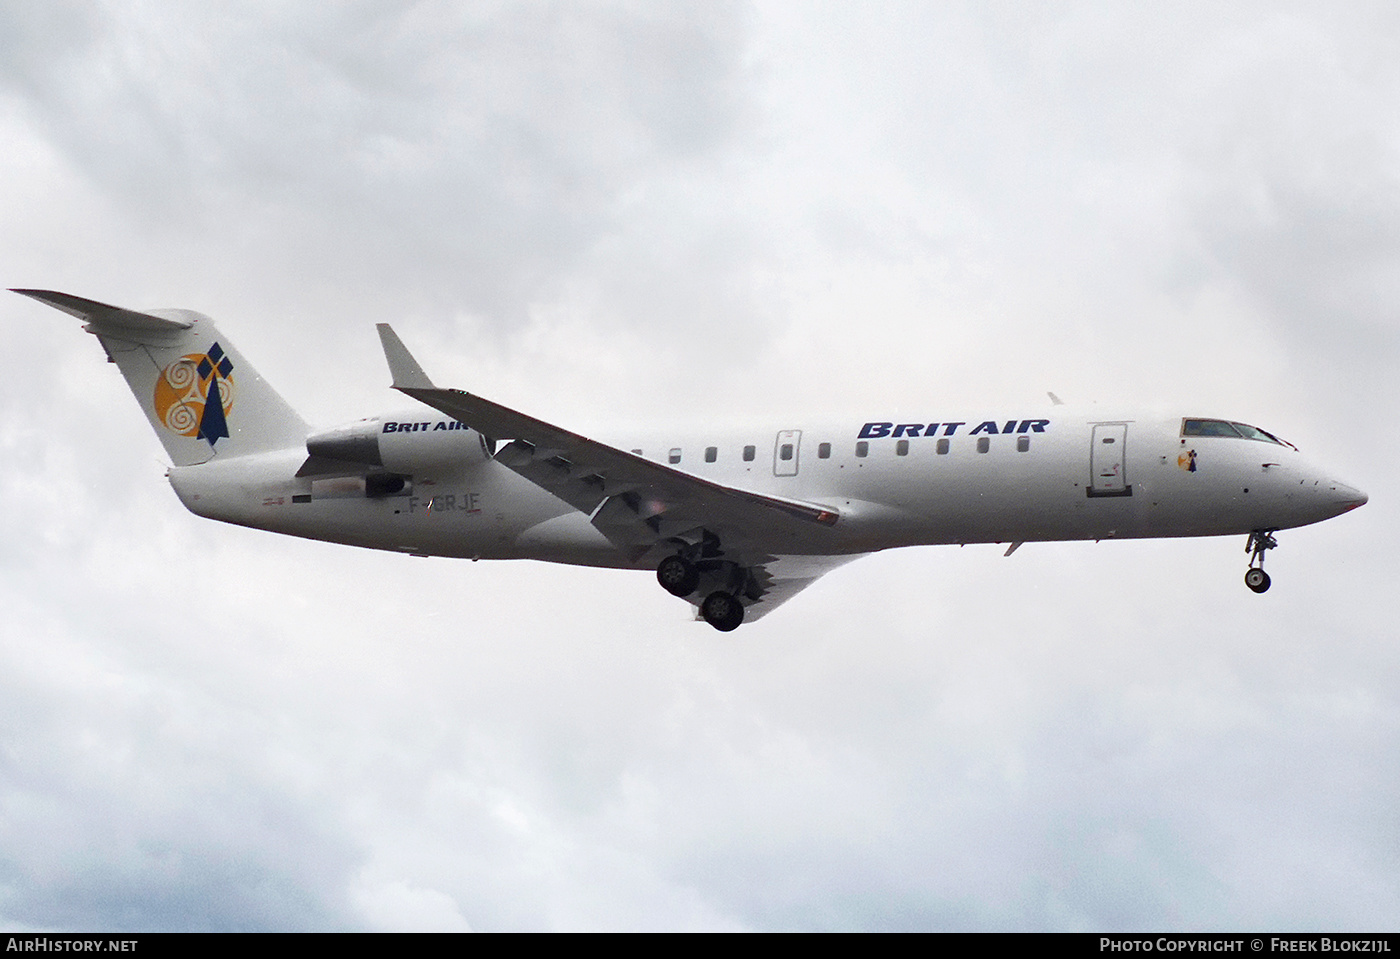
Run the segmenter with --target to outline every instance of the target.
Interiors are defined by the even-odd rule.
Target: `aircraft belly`
[[[863,528],[862,545],[869,548],[923,544],[943,544],[1029,540],[1094,538],[1094,526],[1080,509],[1084,489],[1063,473],[1032,469],[1029,463],[1014,469],[989,462],[986,466],[950,468],[941,463],[925,470],[910,470],[901,475],[872,475],[860,499],[825,498],[849,515],[852,524]]]
[[[528,556],[515,542],[522,531],[555,517],[574,512],[570,506],[489,463],[434,477],[410,477],[402,493],[367,496],[363,477],[297,478],[294,474],[305,457],[303,451],[264,457],[249,457],[169,470],[170,481],[184,504],[196,514],[217,520],[301,537],[378,549],[458,557],[509,558]]]
[[[571,509],[566,513],[551,517],[526,528],[515,537],[514,545],[522,555],[539,560],[577,565],[612,567],[628,567],[632,565],[624,554],[597,529],[582,512]]]

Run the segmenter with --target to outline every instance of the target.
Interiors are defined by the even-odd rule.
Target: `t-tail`
[[[136,312],[54,291],[15,289],[21,293],[85,321],[85,329],[97,336],[111,362],[117,365],[175,466],[189,466],[229,457],[304,446],[308,430],[306,423],[256,371],[203,313],[176,309]]]

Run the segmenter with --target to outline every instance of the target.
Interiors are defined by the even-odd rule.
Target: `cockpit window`
[[[1247,438],[1262,441],[1285,445],[1283,441],[1268,432],[1246,424],[1236,422],[1231,424]]]
[[[1237,437],[1241,435],[1230,423],[1218,420],[1185,419],[1182,431],[1182,436],[1216,436]]]
[[[1224,437],[1242,438],[1288,446],[1295,449],[1292,444],[1256,427],[1237,422],[1209,419],[1188,419],[1183,420],[1182,437],[1193,436]]]

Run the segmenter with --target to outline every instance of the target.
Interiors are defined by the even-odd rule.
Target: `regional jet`
[[[484,559],[529,559],[588,566],[653,570],[662,588],[696,607],[697,616],[722,632],[763,616],[836,567],[879,549],[935,544],[1006,543],[1008,555],[1025,542],[1246,535],[1246,586],[1260,594],[1271,586],[1263,561],[1279,530],[1323,521],[1365,504],[1368,496],[1311,462],[1274,432],[1191,408],[1169,415],[1075,416],[1058,403],[1043,413],[1022,409],[931,410],[918,419],[871,410],[848,422],[816,423],[788,420],[742,430],[655,433],[608,445],[462,390],[436,387],[388,324],[377,327],[395,389],[419,403],[418,407],[313,431],[205,316],[188,310],[133,311],[53,291],[14,290],[83,320],[123,375],[172,461],[167,477],[184,506],[203,517],[302,537],[411,554]]]

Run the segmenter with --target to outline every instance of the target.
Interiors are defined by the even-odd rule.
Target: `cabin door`
[[[1127,424],[1099,424],[1094,426],[1091,443],[1090,465],[1091,469],[1091,485],[1087,493],[1091,496],[1130,496],[1132,491],[1126,476],[1126,440]]]
[[[798,474],[801,430],[786,430],[777,432],[774,451],[774,476],[794,476]]]

